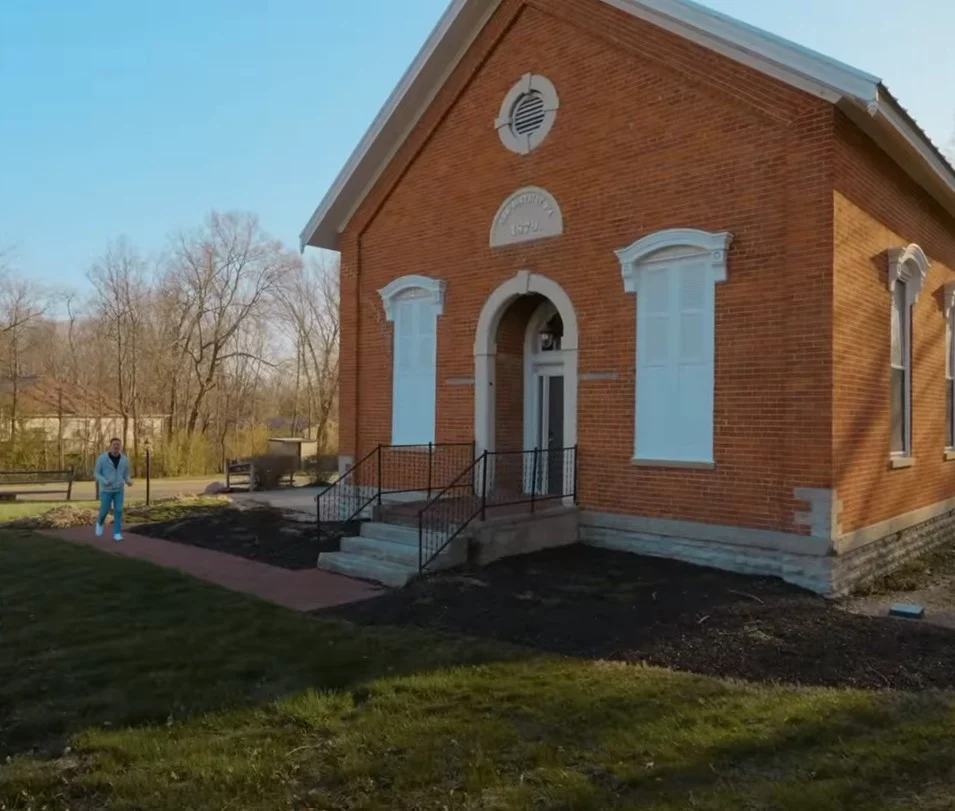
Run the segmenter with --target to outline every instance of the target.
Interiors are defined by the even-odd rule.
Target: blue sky
[[[140,0],[1,0],[0,5],[0,245],[15,243],[17,267],[37,280],[83,287],[85,271],[112,238],[124,233],[146,253],[158,253],[171,230],[195,224],[212,208],[256,210],[267,230],[292,245],[319,200],[445,8],[446,0],[354,0],[348,4],[326,0]],[[708,0],[708,5],[881,76],[937,143],[946,143],[955,127],[955,53],[946,34],[955,29],[955,3],[927,0]]]

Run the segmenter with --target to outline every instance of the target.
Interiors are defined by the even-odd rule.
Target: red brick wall
[[[792,529],[793,487],[831,487],[831,352],[833,116],[832,107],[594,0],[505,0],[350,223],[343,240],[342,450],[358,454],[390,438],[392,333],[376,291],[394,278],[416,272],[447,281],[446,309],[438,324],[438,441],[473,439],[474,388],[449,384],[449,379],[473,375],[473,345],[478,316],[490,292],[522,268],[546,275],[562,285],[575,305],[580,329],[579,372],[617,374],[615,380],[580,381],[578,411],[581,502],[586,508],[763,528]],[[635,299],[624,292],[615,251],[657,230],[674,227],[734,232],[727,282],[717,288],[715,471],[662,470],[631,467],[634,420]],[[541,147],[524,157],[505,150],[492,127],[502,100],[515,81],[528,71],[545,74],[556,86],[561,104],[555,126]],[[520,186],[546,187],[563,207],[564,236],[493,251],[488,248],[489,225],[500,203]]]
[[[849,120],[840,115],[836,125],[835,260],[834,316],[835,320],[835,410],[833,430],[834,479],[842,503],[842,531],[851,531],[955,496],[955,462],[945,462],[945,326],[941,294],[944,283],[955,280],[955,222]],[[913,314],[912,428],[914,467],[890,470],[889,371],[891,300],[887,285],[888,251],[914,242],[923,248],[932,264]]]

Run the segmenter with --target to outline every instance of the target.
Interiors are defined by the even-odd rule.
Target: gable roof
[[[951,214],[955,215],[955,169],[878,78],[689,0],[600,0],[605,3],[838,106]],[[337,250],[341,232],[502,0],[452,0],[450,5],[350,157],[301,234],[301,249],[311,246]]]

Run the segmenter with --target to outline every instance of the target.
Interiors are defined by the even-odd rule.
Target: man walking
[[[124,496],[124,487],[132,486],[128,460],[122,453],[122,441],[114,437],[110,442],[109,450],[98,457],[94,469],[94,476],[99,486],[100,496],[100,509],[95,529],[96,536],[102,536],[104,522],[112,508],[114,518],[114,532],[113,539],[118,542],[124,540],[121,533]]]

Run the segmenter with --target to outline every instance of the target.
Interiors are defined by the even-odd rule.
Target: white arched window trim
[[[387,320],[394,325],[393,335],[392,404],[392,444],[398,446],[426,445],[435,441],[437,372],[437,318],[443,314],[446,282],[419,275],[407,275],[393,281],[379,291]]]
[[[912,450],[912,334],[912,310],[919,298],[930,264],[925,252],[916,243],[888,250],[888,288],[891,296],[890,326],[890,464],[895,468],[910,467],[914,461]],[[896,413],[900,414],[901,424],[897,429],[897,423],[891,415]],[[905,290],[901,295],[898,290],[900,283]]]
[[[435,310],[436,317],[443,314],[446,285],[444,281],[421,275],[407,275],[392,281],[378,291],[382,300],[387,320],[392,323],[394,319],[394,303],[404,294],[414,290],[419,290],[429,295]]]
[[[955,282],[947,282],[943,289],[943,311],[945,320],[946,342],[945,376],[946,396],[946,426],[945,461],[955,461]]]
[[[715,309],[715,284],[727,280],[727,254],[734,236],[728,232],[713,233],[694,229],[670,229],[650,234],[618,252],[625,292],[637,294],[636,338],[637,342],[633,464],[709,468],[714,466]]]

